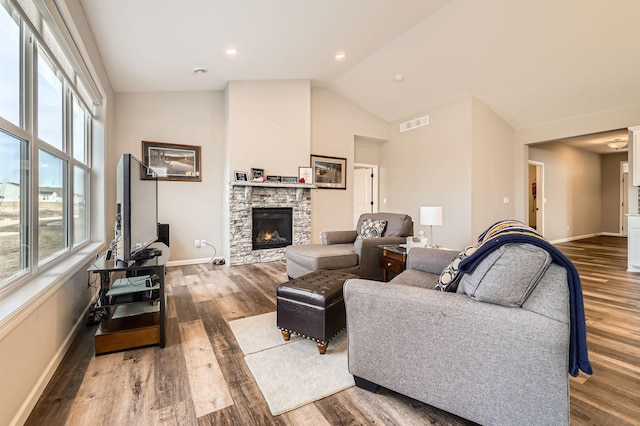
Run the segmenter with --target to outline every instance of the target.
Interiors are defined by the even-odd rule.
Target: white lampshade
[[[442,206],[420,206],[420,225],[442,225],[443,221],[442,210]]]

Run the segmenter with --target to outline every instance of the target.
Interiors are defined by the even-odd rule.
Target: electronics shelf
[[[153,345],[165,346],[166,296],[164,290],[165,266],[169,256],[169,248],[161,243],[155,243],[150,246],[157,248],[163,253],[159,256],[145,260],[125,262],[101,257],[93,264],[89,271],[100,275],[100,289],[98,299],[93,308],[95,312],[99,312],[101,320],[95,335],[95,354],[99,355],[134,348]]]

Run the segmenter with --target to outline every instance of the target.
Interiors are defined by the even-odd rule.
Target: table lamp
[[[435,247],[433,236],[433,225],[442,225],[443,222],[442,217],[442,206],[420,206],[420,225],[428,225],[430,228],[430,232],[429,241],[431,246]]]

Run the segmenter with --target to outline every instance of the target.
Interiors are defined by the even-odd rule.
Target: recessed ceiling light
[[[396,82],[400,82],[404,81],[405,78],[404,77],[402,74],[398,74],[394,76],[394,81]]]
[[[193,71],[194,74],[199,75],[204,74],[208,72],[209,71],[205,68],[197,67],[199,68],[194,68]]]
[[[225,50],[225,54],[229,56],[232,56],[237,54],[238,53],[238,49],[236,48],[229,48]]]
[[[346,53],[342,51],[340,51],[335,54],[335,60],[338,61],[343,61],[346,57]]]

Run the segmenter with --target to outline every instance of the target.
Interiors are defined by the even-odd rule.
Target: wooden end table
[[[407,249],[405,247],[401,247],[397,245],[382,245],[377,247],[382,251],[379,256],[379,260],[383,275],[383,281],[388,283],[389,276],[389,272],[396,274],[403,272],[406,268]]]

